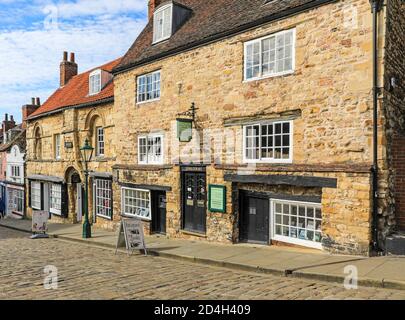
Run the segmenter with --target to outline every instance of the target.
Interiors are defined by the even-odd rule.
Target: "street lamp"
[[[85,171],[84,169],[85,177],[85,181],[84,210],[85,220],[83,226],[83,235],[82,233],[83,238],[91,238],[91,226],[89,221],[88,198],[88,177],[89,175],[88,164],[91,160],[93,153],[94,149],[90,144],[88,139],[86,138],[84,146],[80,149],[83,161],[84,161],[85,165]]]

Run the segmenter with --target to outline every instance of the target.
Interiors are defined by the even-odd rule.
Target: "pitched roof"
[[[54,111],[68,107],[76,106],[89,103],[96,103],[112,97],[114,96],[114,90],[113,81],[109,82],[98,94],[89,96],[89,74],[95,70],[100,69],[111,72],[113,68],[117,66],[121,60],[120,58],[99,67],[90,70],[73,77],[65,86],[57,89],[48,99],[45,103],[38,108],[35,112],[30,115],[29,119]]]
[[[324,4],[337,1],[338,0],[275,0],[271,1],[259,0],[177,0],[172,2],[187,7],[192,10],[192,16],[166,41],[152,45],[153,37],[153,19],[151,19],[124,57],[119,65],[115,68],[113,72],[119,72],[189,48],[228,36],[258,25],[284,17],[288,15]],[[163,4],[172,1],[162,1]]]
[[[20,124],[18,129],[19,131],[11,140],[5,144],[0,145],[0,152],[9,151],[11,147],[15,145],[16,143],[20,148],[21,150],[25,150],[26,146],[26,129],[22,129]],[[15,131],[17,131],[16,128]]]

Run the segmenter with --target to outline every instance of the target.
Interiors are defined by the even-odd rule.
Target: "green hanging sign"
[[[209,185],[209,210],[212,212],[226,213],[226,188],[225,186],[217,185]]]
[[[190,119],[177,119],[177,135],[180,142],[190,142],[192,139],[192,127],[193,121]]]

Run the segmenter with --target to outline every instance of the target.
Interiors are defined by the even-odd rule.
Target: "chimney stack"
[[[153,16],[155,11],[155,9],[160,5],[161,1],[162,0],[149,0],[148,7],[148,17],[150,21]]]
[[[40,98],[36,97],[38,98],[31,98],[31,104],[23,105],[22,108],[22,127],[25,128],[27,127],[27,121],[28,117],[36,111],[40,106]]]
[[[11,129],[17,126],[13,118],[13,116],[11,116],[10,121],[8,115],[6,112],[5,116],[5,119],[2,124],[3,138],[3,143],[7,143],[8,142],[7,140],[6,133]]]
[[[67,60],[69,54],[65,51],[63,54],[63,60],[60,64],[60,87],[62,87],[66,85],[69,81],[72,78],[78,74],[78,66],[75,61],[75,54],[71,53],[70,57],[70,61]]]

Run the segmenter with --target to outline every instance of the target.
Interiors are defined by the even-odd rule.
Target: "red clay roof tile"
[[[68,107],[75,106],[87,103],[97,102],[114,96],[114,88],[113,81],[109,82],[102,90],[99,94],[95,95],[89,96],[89,74],[93,71],[99,69],[110,72],[119,64],[122,58],[120,58],[101,66],[80,74],[74,77],[63,87],[56,90],[40,108],[30,115],[29,119],[49,112]]]

